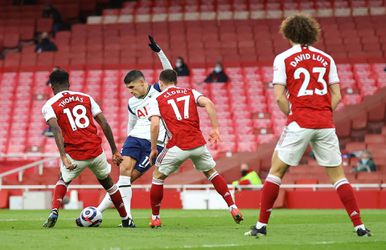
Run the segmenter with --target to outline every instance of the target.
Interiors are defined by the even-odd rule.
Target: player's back
[[[335,63],[332,57],[322,51],[310,46],[294,45],[292,48],[280,54],[275,58],[274,67],[274,78],[273,83],[286,85],[289,96],[290,107],[289,122],[296,121],[301,127],[308,128],[326,128],[333,127],[331,100],[329,85],[339,82]]]
[[[47,101],[43,108],[43,114],[48,122],[50,118],[56,118],[61,129],[63,135],[66,153],[70,154],[71,157],[77,160],[84,160],[93,158],[102,153],[101,143],[101,139],[97,134],[97,128],[94,122],[93,117],[102,112],[98,105],[91,96],[80,92],[62,91]]]
[[[205,140],[200,129],[198,112],[196,102],[201,94],[194,90],[172,86],[164,90],[156,99],[159,109],[160,114],[164,122],[169,138],[167,146],[169,148],[173,146],[177,146],[184,150],[196,148],[206,144]]]

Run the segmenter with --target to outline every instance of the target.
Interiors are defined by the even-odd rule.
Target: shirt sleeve
[[[335,63],[333,59],[331,58],[330,66],[329,77],[328,75],[329,79],[329,84],[333,84],[341,82],[340,81],[338,75],[337,68]]]
[[[195,101],[195,103],[198,103],[198,100],[200,96],[203,96],[203,94],[193,89],[192,91]]]
[[[158,56],[161,62],[163,69],[164,70],[169,69],[173,69],[173,68],[170,62],[162,50],[156,54],[158,55]]]
[[[148,115],[149,121],[152,116],[158,116],[162,117],[161,116],[158,103],[156,99],[157,98],[152,98],[149,103],[149,108]]]
[[[93,117],[97,116],[98,114],[102,113],[102,111],[100,107],[91,96],[90,98],[91,106],[91,110]]]
[[[276,56],[273,66],[273,79],[272,83],[275,84],[277,84],[286,85],[287,79],[285,65],[285,63],[282,57],[278,56]]]
[[[45,104],[42,109],[42,113],[44,118],[47,123],[48,121],[49,120],[53,118],[57,118],[55,113],[51,105],[49,105]]]
[[[159,82],[155,82],[157,83],[154,83],[153,88],[159,92],[162,92],[160,86]]]

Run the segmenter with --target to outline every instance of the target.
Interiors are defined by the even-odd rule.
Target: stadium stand
[[[43,137],[41,133],[45,127],[40,114],[42,105],[51,93],[46,84],[49,72],[55,64],[70,70],[72,89],[91,93],[101,105],[120,144],[126,137],[127,112],[126,108],[128,95],[122,82],[122,77],[128,69],[137,68],[142,69],[148,82],[157,81],[160,66],[158,61],[147,47],[146,35],[152,33],[172,61],[178,56],[184,57],[191,68],[191,76],[178,79],[180,86],[193,87],[214,100],[219,114],[223,139],[221,144],[211,149],[225,178],[230,182],[238,172],[238,163],[243,159],[255,166],[264,179],[267,172],[274,143],[285,124],[285,118],[276,106],[271,89],[272,71],[271,65],[274,55],[286,49],[288,45],[277,32],[282,17],[301,9],[318,17],[323,30],[321,41],[315,46],[332,54],[338,64],[343,100],[338,112],[337,129],[344,150],[369,149],[379,166],[379,171],[375,173],[361,173],[348,175],[349,179],[358,183],[381,183],[386,175],[385,154],[386,141],[385,112],[385,95],[386,79],[384,70],[386,54],[386,11],[384,1],[350,1],[346,0],[304,1],[254,1],[250,0],[204,1],[193,0],[171,1],[134,1],[125,3],[121,9],[104,9],[101,16],[90,16],[87,24],[73,24],[70,30],[59,31],[54,39],[59,52],[35,54],[33,45],[22,46],[21,51],[6,54],[5,59],[0,61],[0,173],[24,164],[20,157],[12,159],[11,155],[30,154],[29,161],[41,159],[40,154],[51,155],[57,152],[54,140]],[[1,1],[5,7],[0,9],[0,50],[19,48],[23,41],[32,40],[34,32],[50,30],[52,22],[41,17],[44,0],[33,6],[12,6],[12,1]],[[283,182],[301,184],[328,183],[323,171],[311,157],[305,156],[300,166],[291,169]],[[44,166],[44,175],[38,175],[38,170],[32,169],[24,172],[21,181],[17,174],[7,176],[2,184],[54,184],[57,174],[57,161]],[[83,11],[95,11],[97,4],[108,2],[99,0],[63,1],[51,1],[60,11],[66,21],[76,20]],[[213,62],[221,59],[232,82],[225,85],[209,84],[199,84],[211,69]],[[191,171],[189,162],[180,170],[180,174],[167,179],[169,183],[205,183],[203,177]],[[73,184],[96,184],[90,173],[86,172]],[[209,128],[209,120],[202,114],[202,129],[205,135]],[[138,181],[144,184],[149,183],[151,172]],[[353,160],[346,162],[348,168],[354,164]],[[115,168],[112,176],[117,177],[118,173]],[[380,101],[376,106],[370,99]]]

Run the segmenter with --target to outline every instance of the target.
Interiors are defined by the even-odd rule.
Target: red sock
[[[340,198],[340,199],[344,206],[354,226],[355,227],[363,224],[361,220],[360,213],[352,187],[348,181],[347,179],[342,179],[338,181],[334,184],[334,185]]]
[[[52,209],[57,209],[57,210],[61,207],[63,199],[67,191],[67,186],[64,181],[60,179],[56,184],[54,191],[54,195],[52,202]]]
[[[159,215],[160,208],[163,197],[163,180],[153,179],[152,185],[150,191],[150,196],[152,212],[152,215]]]
[[[216,172],[213,174],[208,178],[212,183],[217,192],[221,195],[229,207],[229,206],[234,205],[234,202],[230,192],[225,181],[223,177]]]
[[[122,219],[126,219],[127,218],[127,214],[122,198],[120,193],[118,187],[114,184],[111,188],[106,191],[109,193],[111,200],[113,203],[119,214]]]
[[[262,192],[261,203],[259,218],[259,222],[267,224],[273,207],[274,203],[278,196],[281,183],[281,179],[279,177],[272,175],[268,175],[265,181]]]

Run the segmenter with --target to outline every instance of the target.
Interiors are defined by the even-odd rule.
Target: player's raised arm
[[[289,106],[289,102],[286,95],[286,86],[279,84],[274,84],[274,93],[276,100],[277,103],[281,111],[286,115],[288,115],[290,111]]]
[[[162,64],[163,70],[168,69],[173,69],[173,68],[170,62],[164,53],[159,45],[155,42],[154,38],[150,35],[148,35],[149,41],[151,42],[147,45],[155,52],[156,52]]]
[[[60,155],[60,157],[64,165],[67,169],[72,170],[76,168],[76,165],[74,164],[67,158],[64,147],[64,139],[63,137],[61,128],[59,126],[56,118],[52,118],[48,120],[47,123],[50,127],[50,128],[53,133],[57,147],[59,151]]]
[[[123,160],[121,155],[119,151],[118,151],[115,143],[113,134],[111,128],[106,119],[103,113],[98,113],[94,118],[98,123],[101,127],[103,131],[105,136],[108,141],[113,154],[113,160],[115,164],[119,165],[122,161]]]
[[[329,85],[329,86],[331,97],[331,107],[334,111],[340,102],[342,98],[340,90],[340,88],[339,84],[333,84]]]
[[[197,105],[201,107],[204,107],[206,111],[207,112],[212,126],[211,130],[209,134],[209,142],[213,144],[217,144],[220,139],[219,125],[218,122],[217,115],[214,104],[210,99],[204,96],[200,95],[197,99]]]

